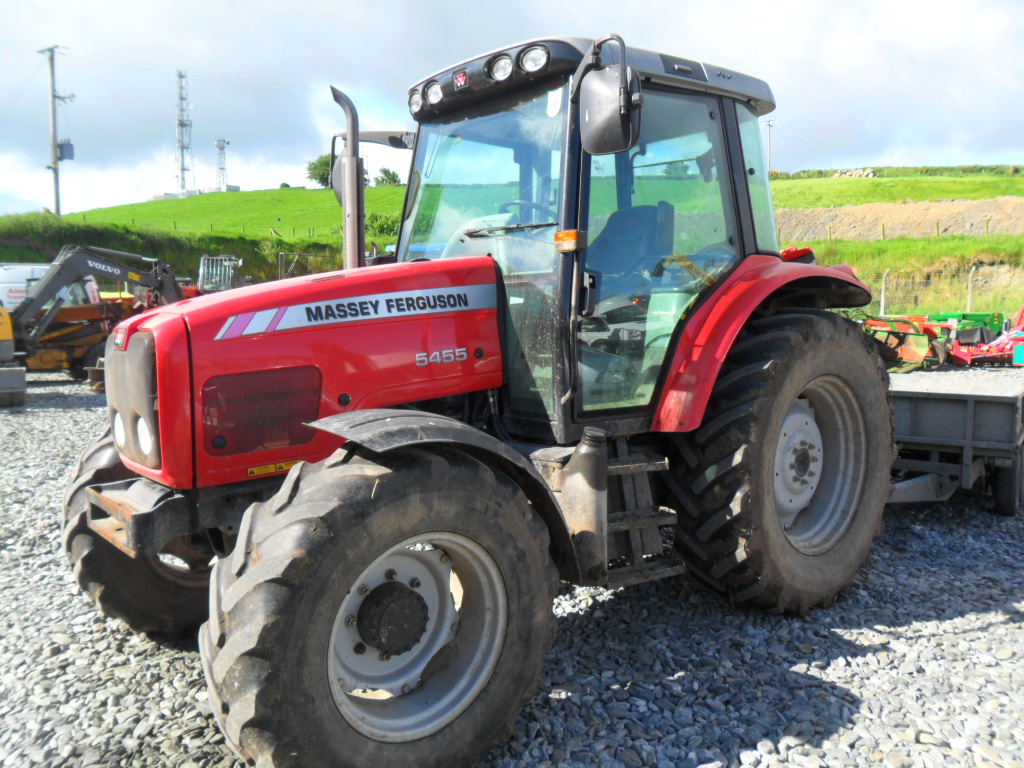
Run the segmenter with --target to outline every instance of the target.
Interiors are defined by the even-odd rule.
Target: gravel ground
[[[489,753],[485,766],[673,766],[1016,766],[1024,764],[1024,517],[998,518],[988,514],[989,497],[959,492],[949,503],[889,509],[885,533],[855,585],[832,608],[801,619],[740,613],[683,577],[615,592],[596,589],[566,590],[556,602],[559,638],[547,658],[541,689],[521,714],[512,742]],[[104,428],[103,398],[57,375],[31,373],[27,407],[0,411],[0,594],[5,611],[0,620],[0,766],[236,766],[211,717],[196,649],[164,646],[100,617],[76,587],[62,554],[57,523],[63,487],[78,455]]]

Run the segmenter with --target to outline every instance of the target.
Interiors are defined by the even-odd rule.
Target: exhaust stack
[[[344,151],[335,161],[334,145],[332,141],[332,157],[331,184],[336,197],[344,212],[343,231],[344,269],[354,269],[364,264],[365,236],[364,179],[363,162],[359,155],[359,136],[358,117],[354,103],[343,93],[332,85],[331,90],[333,97],[346,114],[347,129],[343,139]]]

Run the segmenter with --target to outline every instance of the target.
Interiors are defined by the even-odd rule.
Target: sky
[[[75,98],[58,106],[58,134],[74,143],[75,160],[60,164],[62,213],[141,201],[177,190],[176,135],[178,70],[187,72],[194,164],[187,185],[210,189],[216,181],[215,139],[227,138],[227,181],[246,190],[315,185],[306,178],[306,163],[329,150],[330,136],[345,129],[342,111],[331,101],[329,85],[338,86],[356,102],[362,129],[413,129],[405,101],[409,85],[463,60],[536,37],[622,35],[627,45],[728,67],[767,80],[778,103],[771,132],[772,168],[785,171],[900,165],[1024,164],[1024,3],[1019,0],[721,0],[632,0],[519,0],[514,3],[470,3],[463,0],[308,0],[298,3],[251,0],[246,4],[192,0],[51,0],[46,3],[8,3],[0,33],[0,214],[53,209],[53,185],[49,165],[49,83],[46,57],[36,51],[56,45],[56,91]],[[409,153],[364,145],[371,178],[385,165],[407,176]]]

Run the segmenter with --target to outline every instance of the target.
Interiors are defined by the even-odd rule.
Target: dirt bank
[[[832,238],[871,240],[881,239],[883,224],[885,238],[903,237],[935,237],[937,224],[940,235],[977,235],[986,233],[986,220],[990,234],[1024,234],[1024,197],[1002,197],[988,200],[943,200],[931,202],[879,203],[831,208],[803,209],[778,209],[776,213],[781,239],[786,242],[828,239],[830,226]]]

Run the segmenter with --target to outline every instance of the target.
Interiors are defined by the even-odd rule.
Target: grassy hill
[[[781,179],[772,182],[773,203],[778,208],[795,209],[867,204],[876,202],[933,201],[945,199],[980,200],[1008,196],[1024,197],[1024,178],[992,175],[971,176],[920,176],[865,178],[815,178]]]
[[[154,201],[87,211],[58,217],[42,214],[0,217],[0,261],[50,261],[64,243],[84,243],[162,257],[181,274],[195,274],[200,253],[231,253],[246,260],[243,272],[258,280],[276,277],[279,252],[299,252],[334,260],[340,248],[339,226],[342,214],[331,190],[288,188],[238,193],[209,193],[189,198]],[[1024,178],[1014,166],[985,167],[976,166],[959,168],[879,168],[877,178],[832,177],[831,171],[807,171],[771,182],[776,208],[813,208],[871,203],[949,199],[988,199],[1008,195],[1024,197]],[[847,263],[861,270],[876,272],[895,266],[918,269],[939,265],[1024,264],[1024,236],[996,236],[988,237],[950,237],[915,240],[904,238],[870,242],[839,241],[812,243],[823,263]],[[399,213],[404,200],[405,187],[367,188],[366,205],[368,218]],[[381,246],[394,241],[394,237],[370,234]]]
[[[232,193],[228,192],[208,193],[181,199],[159,200],[92,210],[64,216],[68,219],[97,224],[113,224],[128,227],[146,227],[183,232],[212,232],[216,234],[246,234],[254,237],[279,236],[285,239],[327,238],[341,222],[341,210],[331,190],[317,189],[284,188],[279,189]],[[366,189],[366,213],[393,213],[402,210],[405,187],[383,187]]]
[[[340,209],[331,190],[287,188],[237,193],[210,193],[182,199],[160,200],[93,210],[67,215],[65,219],[96,224],[113,224],[134,228],[152,228],[189,233],[242,234],[252,237],[278,236],[285,240],[326,239],[340,222]],[[873,178],[811,178],[779,179],[772,182],[773,201],[777,208],[814,208],[882,202],[924,201],[946,199],[982,200],[1011,195],[1024,197],[1024,176],[988,175],[946,176],[917,175]],[[366,189],[366,214],[394,214],[402,209],[405,187],[385,187]]]

